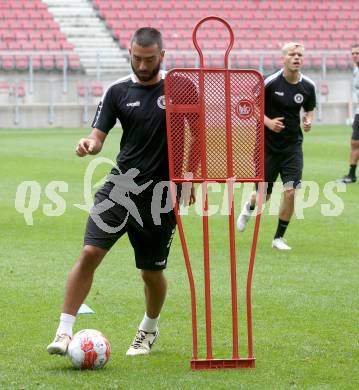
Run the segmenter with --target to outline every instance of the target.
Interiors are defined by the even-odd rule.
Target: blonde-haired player
[[[283,237],[294,211],[294,198],[296,189],[300,187],[303,167],[303,153],[302,148],[303,136],[301,125],[305,132],[310,131],[313,118],[313,111],[316,105],[315,85],[312,80],[301,73],[301,68],[303,63],[304,49],[302,44],[295,42],[288,42],[282,48],[282,54],[283,68],[264,78],[265,88],[265,161],[266,201],[271,197],[273,184],[280,175],[284,187],[283,196],[280,208],[278,226],[272,242],[272,247],[282,250],[291,250]],[[256,203],[256,192],[253,192],[250,199],[245,205],[237,221],[237,227],[239,231],[244,231],[250,216],[254,211]],[[301,122],[300,113],[303,107],[304,113]]]

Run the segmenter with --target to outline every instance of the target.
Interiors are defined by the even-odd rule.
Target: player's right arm
[[[96,128],[94,128],[88,137],[80,139],[78,143],[76,148],[76,152],[77,156],[82,157],[83,157],[89,154],[92,155],[98,154],[101,150],[104,142],[108,134]]]
[[[284,117],[278,117],[271,119],[266,116],[264,116],[264,122],[265,126],[274,132],[279,133],[285,128],[284,124],[283,123]]]
[[[93,130],[86,138],[82,138],[78,143],[76,149],[76,153],[79,157],[83,157],[89,154],[92,155],[98,154],[101,150],[108,133],[116,123],[116,109],[114,101],[112,85],[105,91],[105,93],[98,105],[92,125]]]

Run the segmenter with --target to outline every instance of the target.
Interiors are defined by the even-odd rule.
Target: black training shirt
[[[282,69],[264,78],[265,88],[265,115],[271,119],[278,117],[284,117],[283,123],[285,127],[279,134],[265,127],[265,142],[266,150],[277,152],[282,151],[288,151],[301,144],[303,140],[303,136],[300,124],[300,111],[302,106],[306,112],[311,111],[315,108],[316,104],[315,84],[311,79],[301,74],[300,81],[296,84],[289,83],[283,76],[283,69]]]
[[[117,118],[120,122],[123,130],[120,146],[120,151],[117,157],[117,163],[122,174],[132,167],[138,169],[139,173],[135,180],[138,185],[143,184],[151,180],[157,181],[169,180],[167,143],[166,138],[166,121],[164,95],[164,82],[165,72],[161,71],[161,79],[157,84],[145,86],[137,82],[134,73],[116,81],[107,89],[98,107],[92,127],[107,133],[115,126]]]

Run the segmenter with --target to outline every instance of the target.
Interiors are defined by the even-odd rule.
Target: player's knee
[[[142,270],[141,273],[142,278],[145,284],[148,285],[156,285],[164,278],[163,271],[161,270],[156,271],[152,270]]]
[[[289,188],[291,189],[286,189],[284,192],[284,197],[288,200],[294,200],[295,194],[295,189],[293,188]]]
[[[100,263],[107,252],[107,250],[97,247],[89,245],[85,245],[82,250],[78,261],[80,267],[82,267],[88,269],[96,269],[97,267]]]

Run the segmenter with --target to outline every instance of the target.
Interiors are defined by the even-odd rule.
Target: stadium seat
[[[15,58],[15,66],[17,70],[24,70],[28,69],[29,63],[29,61],[28,56],[24,55],[16,55]]]
[[[327,96],[329,93],[329,89],[328,82],[326,81],[321,81],[320,84],[320,94],[324,96]]]
[[[65,61],[64,56],[60,55],[56,55],[55,58],[55,68],[58,70],[62,70],[64,66]]]
[[[77,70],[81,69],[81,65],[80,58],[78,55],[74,54],[72,55],[70,55],[68,59],[69,68],[73,70]]]
[[[8,97],[8,96],[10,92],[10,85],[8,81],[4,80],[0,80],[0,97]]]
[[[11,94],[16,97],[23,98],[25,95],[25,87],[23,82],[16,82],[18,83],[14,83],[11,88]]]
[[[352,62],[345,56],[337,56],[337,66],[339,69],[344,70],[348,69],[352,66]]]
[[[103,94],[103,88],[102,83],[98,80],[93,80],[91,83],[91,92],[92,96],[97,97],[101,97]]]
[[[84,81],[83,82],[82,80],[77,83],[77,92],[78,96],[82,98],[86,96],[87,96],[88,90],[87,86]]]
[[[328,56],[327,56],[325,60],[326,68],[329,69],[335,69],[337,65],[335,56],[331,55],[330,55]]]
[[[263,62],[263,66],[265,70],[270,70],[274,69],[274,65],[273,58],[271,57],[264,57]]]
[[[231,68],[236,69],[244,69],[249,68],[249,64],[248,57],[247,55],[243,55],[239,54],[240,55],[235,55],[230,57],[231,63]]]
[[[54,60],[54,56],[50,55],[42,55],[41,58],[42,65],[42,69],[49,71],[54,70],[55,68]]]
[[[10,70],[14,69],[15,65],[14,61],[14,57],[11,55],[3,55],[1,59],[2,67],[5,70]]]
[[[41,69],[41,59],[40,55],[29,55],[29,68],[31,62],[33,70],[37,70]]]

